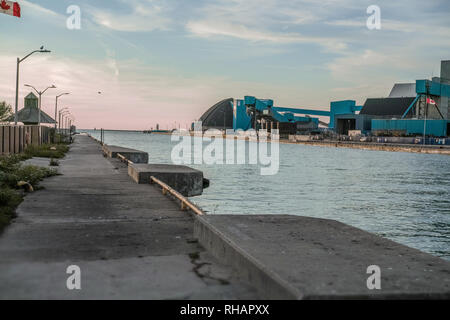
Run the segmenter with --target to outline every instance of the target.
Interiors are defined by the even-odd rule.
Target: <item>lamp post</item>
[[[75,117],[71,114],[69,118],[69,125],[68,123],[69,127],[68,125],[69,131],[69,135],[71,141],[72,133],[72,125],[74,120],[75,122]]]
[[[73,124],[76,119],[72,114],[69,122],[69,133],[71,137],[72,135],[72,128]]]
[[[22,59],[18,58],[17,59],[16,79],[16,86],[15,105],[15,111],[14,120],[16,126],[18,122],[18,103],[19,83],[19,73],[20,63],[24,61],[26,59],[33,54],[37,52],[42,53],[49,53],[52,51],[46,50],[44,48],[44,46],[43,46],[38,50],[33,51],[27,55],[23,58]]]
[[[66,116],[70,114],[70,111],[67,110],[62,113],[61,113],[63,124],[63,129],[64,135],[66,134],[67,122],[67,118]]]
[[[66,107],[67,108],[63,108],[58,112],[59,116],[58,124],[59,128],[59,132],[61,132],[62,116],[64,112],[68,112],[68,108]]]
[[[71,122],[73,118],[72,114],[69,114],[67,118],[66,119],[66,125],[69,136],[70,136],[71,132]]]
[[[71,126],[75,123],[76,119],[74,115],[72,113],[71,118]]]
[[[70,116],[70,112],[65,118],[65,131],[67,136],[69,136],[69,128]]]
[[[71,94],[69,93],[63,93],[61,94],[56,96],[55,109],[55,131],[57,128],[57,118],[56,120],[58,113],[57,115],[58,105],[58,99],[62,96]]]
[[[34,89],[39,96],[39,105],[38,120],[38,124],[40,127],[41,123],[41,98],[44,93],[49,89],[52,89],[57,87],[54,85],[48,87],[44,90],[43,91],[39,91],[34,87],[30,85],[26,84],[25,85],[26,87],[30,87]]]

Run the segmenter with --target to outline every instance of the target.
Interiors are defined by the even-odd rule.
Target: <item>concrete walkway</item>
[[[48,179],[41,183],[44,189],[27,196],[17,211],[18,217],[0,237],[0,299],[159,299],[252,299],[257,298],[253,290],[237,281],[230,269],[218,263],[193,238],[193,219],[188,213],[180,211],[177,204],[164,196],[155,186],[137,184],[131,180],[122,164],[116,160],[107,159],[102,156],[100,145],[87,136],[78,135],[66,159],[61,160],[59,169],[62,175]],[[68,290],[66,286],[66,268],[70,265],[78,265],[81,269],[81,290]]]

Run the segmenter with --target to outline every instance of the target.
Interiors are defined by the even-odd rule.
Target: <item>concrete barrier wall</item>
[[[24,151],[29,144],[38,145],[50,143],[52,139],[51,128],[47,127],[41,126],[41,137],[39,137],[39,126],[24,126],[4,125],[0,125],[0,155],[16,154]]]

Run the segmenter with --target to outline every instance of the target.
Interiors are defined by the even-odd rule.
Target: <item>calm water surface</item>
[[[255,165],[191,165],[205,172],[205,176],[211,180],[211,184],[202,196],[191,199],[210,214],[287,214],[334,219],[444,258],[450,261],[450,157],[442,155],[428,155],[411,153],[372,151],[352,149],[280,144],[280,166],[278,174],[271,176],[261,176],[259,167]],[[107,131],[105,135],[105,143],[138,149],[149,153],[151,163],[171,163],[171,150],[176,143],[170,141],[170,136],[127,132]],[[99,138],[99,131],[88,131],[87,132]]]

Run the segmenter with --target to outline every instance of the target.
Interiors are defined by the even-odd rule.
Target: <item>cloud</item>
[[[106,52],[107,56],[106,60],[106,64],[109,68],[113,70],[116,81],[120,73],[117,62],[115,56],[115,52],[112,50],[107,49]]]
[[[387,63],[392,62],[392,58],[384,54],[376,52],[370,49],[366,49],[361,53],[357,53],[338,58],[332,62],[327,65],[331,73],[335,78],[344,80],[353,79],[356,73],[366,72],[370,69],[376,66],[380,66]],[[369,77],[371,73],[365,73]]]
[[[450,36],[450,28],[437,25],[432,26],[428,23],[429,24],[424,24],[416,22],[413,23],[404,21],[389,19],[381,19],[381,30],[386,31],[394,31],[403,33],[407,33],[426,34],[429,36],[435,36],[438,34],[444,36]],[[367,30],[366,21],[365,19],[356,19],[352,20],[341,20],[327,21],[326,24],[334,26],[343,27],[351,27],[358,28],[362,31]]]
[[[126,7],[119,7],[124,10],[107,10],[89,5],[86,12],[90,15],[95,23],[102,26],[116,31],[133,32],[145,32],[157,30],[169,30],[172,22],[168,12],[169,8],[164,1],[150,0],[132,0],[126,1],[120,0],[119,2],[123,3]]]
[[[20,3],[22,10],[22,14],[26,14],[43,15],[55,17],[62,17],[62,15],[44,7],[29,1],[23,0],[21,0]]]
[[[306,31],[302,32],[297,31],[299,26],[311,25],[320,21],[320,17],[311,10],[300,5],[299,1],[282,2],[275,0],[260,1],[254,0],[235,0],[227,1],[210,1],[196,11],[195,18],[190,19],[186,24],[186,30],[194,36],[213,39],[219,39],[227,37],[257,42],[264,42],[276,44],[309,43],[319,45],[330,51],[339,52],[347,47],[346,42],[338,37],[319,36]]]
[[[254,42],[268,42],[276,44],[303,43],[311,43],[319,45],[335,51],[339,51],[346,48],[346,44],[338,39],[319,37],[307,37],[297,33],[287,33],[289,32],[280,33],[265,31],[261,31],[249,28],[244,25],[239,25],[208,21],[199,21],[197,22],[188,22],[186,28],[193,34],[199,37],[210,38],[216,36],[231,37]]]
[[[383,51],[377,51],[370,49],[366,49],[361,52],[348,53],[347,55],[337,58],[326,65],[333,79],[337,81],[338,87],[331,88],[331,94],[332,100],[338,100],[351,98],[363,103],[367,97],[383,97],[387,96],[394,83],[401,81],[400,75],[411,69],[416,63],[412,57],[407,57],[400,55],[392,55]],[[405,79],[404,82],[415,82],[414,78],[410,79]]]
[[[33,61],[22,68],[20,82],[19,108],[23,108],[23,98],[30,90],[22,85],[28,83],[35,86],[38,90],[47,85],[55,84],[58,88],[47,91],[43,98],[43,110],[50,115],[54,114],[55,94],[68,91],[72,93],[59,101],[60,107],[69,107],[77,120],[77,126],[81,128],[101,127],[115,129],[145,129],[158,123],[164,125],[171,124],[175,121],[182,123],[183,127],[193,121],[195,117],[199,116],[221,96],[220,89],[228,87],[229,79],[200,77],[196,78],[185,78],[162,69],[149,67],[135,60],[118,61],[114,57],[114,68],[109,60],[79,60],[68,58],[57,58],[49,56],[36,56]],[[13,85],[15,78],[15,56],[0,55],[0,72],[3,76],[4,81],[0,82],[0,101],[6,100],[9,104],[13,105],[15,93],[15,89]]]

